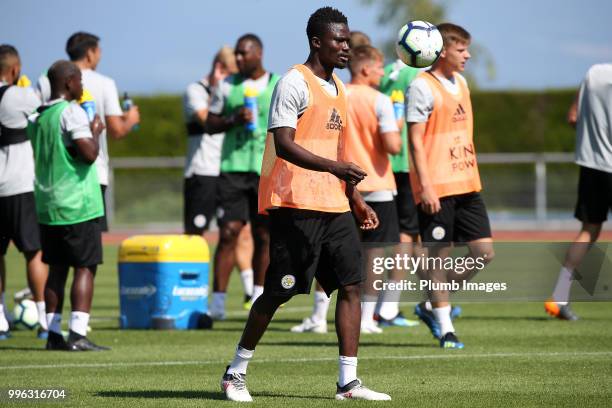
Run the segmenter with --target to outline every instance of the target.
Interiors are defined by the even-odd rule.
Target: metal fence
[[[520,218],[525,222],[532,221],[540,225],[564,219],[570,220],[576,193],[577,167],[572,165],[575,156],[570,153],[487,153],[477,155],[483,181],[485,199],[494,220],[496,214],[505,214],[506,218]],[[150,157],[112,158],[111,165],[110,184],[107,191],[108,219],[114,226],[150,224],[171,224],[178,228],[182,221],[182,197],[184,157]],[[565,171],[549,171],[554,166],[563,167]],[[562,198],[551,203],[550,197]]]

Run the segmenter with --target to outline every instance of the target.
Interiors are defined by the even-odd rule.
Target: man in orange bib
[[[472,37],[464,28],[446,22],[437,26],[445,43],[439,58],[429,71],[423,72],[410,84],[407,94],[407,120],[412,161],[415,171],[410,172],[411,185],[418,212],[420,234],[430,256],[448,258],[453,243],[466,243],[469,250],[469,256],[489,262],[493,256],[492,236],[486,208],[480,194],[481,186],[473,140],[473,121],[470,95],[466,80],[461,75],[470,56],[468,49]],[[415,312],[428,326],[443,348],[461,349],[465,346],[457,339],[451,318],[451,306],[448,300],[448,291],[434,290],[429,292],[430,301],[417,305]],[[429,270],[425,277],[433,282],[448,282],[469,279],[475,271],[470,271],[460,274],[453,271]]]
[[[270,231],[270,262],[262,295],[254,303],[233,360],[222,377],[221,386],[227,399],[234,401],[253,401],[246,387],[246,369],[255,349],[279,305],[286,302],[296,294],[309,293],[315,276],[328,295],[338,288],[336,319],[340,356],[336,399],[390,400],[390,396],[367,389],[356,376],[357,352],[360,327],[360,284],[363,280],[361,248],[353,214],[362,229],[375,229],[378,225],[376,214],[363,200],[354,186],[366,177],[365,172],[353,163],[343,162],[343,137],[347,120],[346,96],[343,84],[333,73],[334,68],[344,68],[348,61],[350,34],[346,17],[336,9],[324,7],[312,14],[307,25],[310,53],[305,64],[294,66],[277,84],[271,102],[266,145],[262,167],[259,191],[259,211],[269,213]]]

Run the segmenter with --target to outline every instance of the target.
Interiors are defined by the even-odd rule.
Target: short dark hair
[[[462,27],[451,23],[442,23],[437,25],[437,27],[441,34],[443,39],[444,46],[456,43],[460,43],[469,44],[471,41],[471,36],[469,32]]]
[[[384,61],[384,56],[382,52],[376,48],[370,45],[362,45],[350,50],[351,56],[349,64],[349,69],[352,75],[356,75],[359,70],[365,63],[381,61]]]
[[[73,62],[64,60],[58,60],[48,69],[47,74],[50,83],[52,87],[58,86],[62,82],[71,77],[79,73],[79,69]]]
[[[332,7],[327,6],[318,9],[311,15],[308,21],[306,31],[308,39],[310,40],[314,37],[321,37],[331,24],[337,23],[342,24],[348,24],[348,19],[342,12]]]
[[[248,40],[254,42],[259,48],[263,50],[263,43],[259,37],[255,34],[251,33],[248,33],[243,35],[237,40],[236,44],[240,43],[242,41]]]
[[[19,58],[19,54],[14,46],[6,44],[2,44],[0,47],[0,72],[4,72],[12,66],[8,64],[11,60],[11,57]]]
[[[85,32],[76,32],[70,36],[66,44],[66,51],[71,61],[77,61],[83,59],[86,55],[88,50],[97,48],[100,40],[98,36]]]

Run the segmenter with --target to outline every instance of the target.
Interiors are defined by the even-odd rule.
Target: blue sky
[[[207,1],[202,0],[166,1],[70,0],[48,1],[20,0],[3,5],[3,22],[0,26],[0,41],[14,45],[19,49],[24,66],[22,71],[34,79],[55,60],[66,57],[64,50],[66,40],[74,31],[83,30],[99,35],[102,40],[103,57],[98,71],[114,77],[120,89],[136,94],[180,93],[186,84],[208,72],[211,58],[222,44],[233,45],[237,37],[246,32],[254,32],[262,38],[265,48],[264,55],[265,67],[280,74],[293,64],[303,62],[307,54],[305,27],[309,14],[322,5],[333,5],[348,15],[350,28],[368,32],[376,46],[397,31],[398,27],[376,25],[376,9],[362,5],[359,0],[315,1],[241,0]],[[474,72],[482,88],[489,89],[509,88],[538,89],[577,86],[589,65],[600,62],[612,62],[612,32],[609,28],[609,18],[612,14],[612,0],[536,0],[531,2],[495,0],[455,0],[448,3],[448,20],[465,26],[478,42],[489,50],[496,64],[497,77],[490,81],[479,69]]]

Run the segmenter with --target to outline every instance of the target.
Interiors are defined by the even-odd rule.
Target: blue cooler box
[[[209,261],[209,249],[205,240],[198,236],[176,235],[142,235],[131,237],[123,241],[119,250],[119,262],[120,329],[194,329],[198,327],[198,319],[207,312]]]

